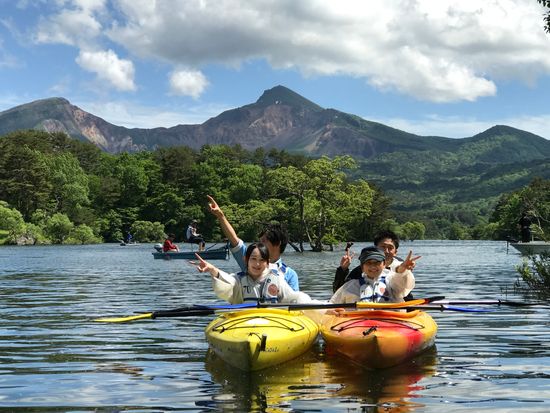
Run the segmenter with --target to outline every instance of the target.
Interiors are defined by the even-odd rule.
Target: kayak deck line
[[[222,333],[226,331],[230,331],[236,329],[242,329],[249,328],[249,325],[244,325],[253,320],[262,319],[276,323],[276,325],[271,325],[267,328],[289,330],[287,331],[297,332],[303,330],[305,327],[301,324],[287,318],[280,317],[274,316],[264,316],[260,317],[251,315],[247,317],[242,317],[237,320],[228,320],[224,323],[222,323],[212,329],[214,331]],[[295,327],[286,324],[292,323]],[[227,323],[230,326],[226,326]]]
[[[396,320],[392,318],[370,317],[367,316],[363,317],[359,317],[336,324],[330,328],[333,330],[339,332],[349,329],[356,328],[361,328],[365,326],[357,325],[367,320],[373,320],[383,322],[397,326],[410,329],[416,331],[422,330],[426,327],[420,323],[416,323],[411,321],[405,320]],[[388,326],[376,326],[379,328],[391,328]]]

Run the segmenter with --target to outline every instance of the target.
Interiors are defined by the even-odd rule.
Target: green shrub
[[[521,265],[516,268],[522,280],[529,288],[531,290],[538,295],[544,297],[550,297],[550,253],[540,253],[542,254],[530,256],[527,260],[526,258]],[[518,282],[517,287],[522,286]]]

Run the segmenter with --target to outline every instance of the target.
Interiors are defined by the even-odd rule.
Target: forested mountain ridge
[[[474,136],[460,139],[415,135],[333,109],[325,109],[283,86],[278,86],[264,92],[255,103],[226,111],[199,125],[179,125],[171,128],[131,129],[113,125],[76,107],[63,98],[46,99],[19,106],[0,113],[0,136],[19,129],[38,129],[53,132],[63,132],[82,141],[90,142],[104,151],[112,153],[131,152],[183,145],[198,151],[203,145],[239,145],[248,150],[270,147],[312,157],[350,155],[357,160],[360,168],[351,172],[353,178],[363,178],[383,189],[392,199],[392,207],[399,221],[416,220],[426,223],[430,236],[447,237],[441,230],[455,223],[471,227],[488,220],[499,196],[527,185],[536,177],[550,179],[550,141],[528,132],[503,125],[497,125]]]
[[[437,234],[439,228],[448,228],[452,222],[471,227],[488,220],[497,201],[501,195],[526,186],[536,178],[550,179],[550,164],[549,141],[527,132],[505,126],[496,126],[471,138],[456,139],[457,145],[452,151],[432,150],[387,153],[361,163],[360,169],[356,174],[384,189],[393,199],[392,207],[403,220],[417,219],[427,224],[428,232]]]

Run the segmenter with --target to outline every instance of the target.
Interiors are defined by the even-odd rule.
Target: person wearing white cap
[[[199,246],[199,252],[203,251],[205,248],[205,243],[204,239],[201,234],[200,235],[197,231],[197,225],[198,221],[196,220],[192,220],[192,221],[189,225],[186,232],[186,239],[188,243],[192,243],[200,245]]]

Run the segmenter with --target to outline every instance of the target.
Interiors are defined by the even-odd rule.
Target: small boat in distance
[[[227,244],[222,247],[213,248],[215,245],[203,251],[199,252],[198,250],[194,251],[165,252],[163,252],[161,243],[154,246],[156,252],[152,252],[154,259],[163,259],[167,260],[176,259],[196,259],[195,254],[199,254],[204,260],[224,260],[229,259],[229,245]]]
[[[526,255],[530,255],[539,254],[545,252],[550,253],[550,242],[544,241],[532,241],[528,242],[510,242],[510,245],[520,252],[521,254]]]

